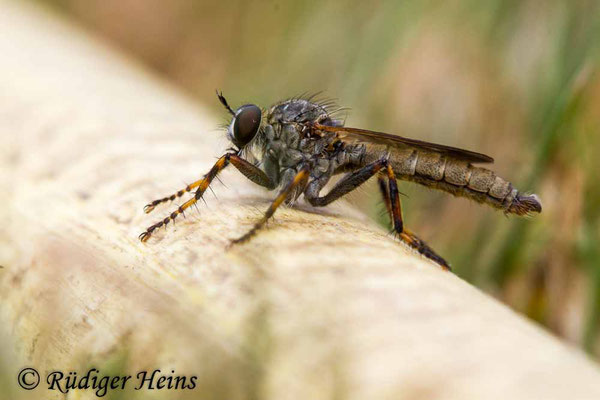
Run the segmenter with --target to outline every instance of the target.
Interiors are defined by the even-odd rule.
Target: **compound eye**
[[[261,109],[255,105],[249,104],[240,107],[236,112],[233,125],[233,135],[237,145],[242,146],[250,142],[256,134],[260,126],[261,120]]]

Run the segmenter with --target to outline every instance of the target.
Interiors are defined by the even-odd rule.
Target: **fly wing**
[[[492,157],[479,153],[449,146],[422,141],[385,133],[355,128],[340,126],[332,126],[316,124],[315,128],[322,131],[333,132],[342,140],[380,144],[398,148],[399,147],[405,148],[408,147],[440,153],[454,158],[475,163],[491,163],[494,161]]]

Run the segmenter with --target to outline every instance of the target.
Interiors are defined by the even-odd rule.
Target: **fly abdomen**
[[[407,148],[402,151],[395,151],[389,156],[392,167],[398,178],[411,181],[450,193],[456,196],[466,197],[481,203],[484,203],[509,213],[520,215],[525,215],[531,212],[541,212],[541,205],[537,196],[520,194],[509,182],[498,176],[492,171],[488,169],[474,166],[467,161],[455,159],[436,152],[425,152]]]

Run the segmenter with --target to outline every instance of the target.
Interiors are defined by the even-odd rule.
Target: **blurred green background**
[[[52,7],[89,30],[105,37],[226,118],[214,94],[215,88],[222,89],[234,107],[249,101],[264,106],[298,93],[322,91],[350,109],[346,124],[457,146],[489,154],[496,159],[495,170],[522,191],[539,193],[545,211],[530,219],[506,218],[501,212],[408,183],[401,185],[406,223],[452,263],[457,274],[596,356],[600,355],[600,81],[598,62],[600,42],[600,3],[596,0],[517,0],[383,1],[292,1],[90,0],[37,0]],[[372,184],[350,198],[383,224],[388,222],[381,217],[378,193]]]

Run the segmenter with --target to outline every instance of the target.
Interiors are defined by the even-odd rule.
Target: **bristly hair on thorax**
[[[304,100],[315,105],[317,107],[322,108],[331,118],[339,117],[339,114],[350,110],[350,107],[340,107],[337,102],[337,98],[327,97],[323,96],[323,91],[312,92],[314,93],[306,92],[299,95],[288,98],[284,100],[273,105],[273,106],[299,100]],[[344,115],[344,122],[347,116],[348,115]]]

